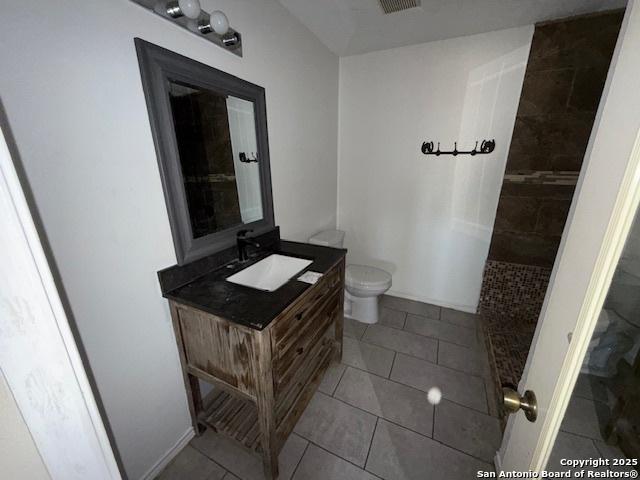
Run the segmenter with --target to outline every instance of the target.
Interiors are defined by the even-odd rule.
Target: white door
[[[120,480],[120,473],[54,282],[11,158],[2,130],[0,130],[0,369],[49,475],[54,480]],[[11,448],[4,455],[11,455]]]
[[[537,395],[538,417],[534,423],[529,422],[521,411],[511,416],[496,461],[497,469],[505,471],[544,470],[553,446],[616,266],[640,200],[640,25],[640,2],[630,0],[625,17],[580,177],[547,294],[519,389],[520,394],[529,389]]]

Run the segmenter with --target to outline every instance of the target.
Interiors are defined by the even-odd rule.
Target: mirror
[[[136,38],[142,77],[178,261],[182,264],[233,246],[237,230],[249,228],[259,233],[274,227],[268,148],[264,89],[248,82]]]
[[[252,102],[232,96],[222,95],[216,92],[180,82],[169,80],[169,94],[181,169],[193,237],[198,238],[236,226],[254,222],[263,219],[255,127],[254,107]]]

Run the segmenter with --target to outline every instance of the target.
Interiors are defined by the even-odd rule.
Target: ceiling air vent
[[[408,9],[419,7],[421,3],[421,0],[379,0],[383,10],[385,14],[388,14]]]

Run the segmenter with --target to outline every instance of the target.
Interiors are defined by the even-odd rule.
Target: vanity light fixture
[[[201,8],[199,0],[180,0],[167,3],[165,8],[167,15],[175,19],[184,16],[191,19],[197,19],[201,12]],[[161,5],[163,2],[160,2]]]
[[[202,10],[199,0],[130,0],[133,2],[182,27],[237,55],[242,57],[242,43],[240,33],[231,28],[226,14],[219,10],[208,13]]]

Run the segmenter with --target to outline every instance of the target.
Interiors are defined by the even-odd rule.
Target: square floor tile
[[[416,315],[408,315],[405,325],[405,330],[421,335],[446,341],[456,344],[468,347],[473,347],[477,345],[476,331],[472,329]]]
[[[442,398],[487,413],[487,404],[484,383],[482,378],[454,370],[402,354],[397,354],[390,377],[391,379],[426,392],[433,387],[439,388],[442,393]]]
[[[227,472],[220,466],[192,447],[187,445],[173,460],[163,471],[157,480],[181,480],[185,479],[200,480],[219,480],[223,478]]]
[[[447,445],[455,448],[475,457],[488,462],[492,462],[502,440],[502,434],[500,423],[498,419],[471,409],[447,401],[443,401],[435,407],[434,439],[438,440]]]
[[[343,335],[351,337],[357,339],[361,339],[368,325],[356,320],[345,317],[343,325]]]
[[[318,388],[318,390],[328,395],[333,395],[334,392],[346,368],[345,364],[332,362],[325,373],[321,382]]]
[[[437,319],[440,317],[440,307],[433,305],[417,301],[387,295],[383,295],[380,300],[380,306],[409,313],[415,314]]]
[[[379,316],[379,324],[382,325],[395,328],[402,329],[404,326],[407,313],[405,312],[384,307],[380,307]]]
[[[477,314],[460,311],[447,308],[442,308],[440,320],[444,322],[461,326],[469,328],[477,328],[480,324],[480,318]]]
[[[304,412],[294,430],[299,435],[335,454],[359,466],[364,466],[376,423],[375,416],[321,393],[317,392],[314,396]]]
[[[438,351],[438,364],[457,370],[474,375],[482,376],[489,373],[488,368],[488,358],[486,354],[478,348],[465,347],[440,340]]]
[[[378,423],[366,467],[367,470],[385,479],[422,480],[459,480],[476,478],[477,470],[493,471],[493,467],[489,464],[480,461],[428,438],[381,419]]]
[[[380,325],[371,325],[367,329],[362,339],[363,341],[374,344],[399,352],[414,356],[435,363],[437,358],[437,340],[417,334]]]
[[[377,477],[354,465],[310,443],[299,465],[294,476],[294,480],[376,480]]]
[[[344,338],[343,345],[343,354],[342,363],[383,376],[388,378],[391,369],[395,353],[391,350],[367,343],[361,342],[351,338]]]
[[[624,454],[619,447],[613,445],[609,445],[601,441],[594,440],[594,443],[602,458],[605,458],[610,460],[619,459],[623,459],[627,458]],[[627,465],[619,465],[613,466],[609,466],[612,471],[629,471],[633,470],[633,466]]]
[[[593,375],[581,373],[578,377],[573,393],[574,396],[595,400],[611,405],[615,404],[616,397],[609,388],[609,383],[606,379]]]
[[[376,415],[428,436],[432,436],[433,422],[433,407],[428,401],[425,393],[407,386],[352,368],[348,368],[343,377],[335,393],[335,397],[345,402]]]
[[[563,459],[573,459],[577,460],[593,458],[598,458],[601,456],[591,439],[571,434],[566,432],[559,431],[545,470],[557,472],[570,470],[573,471],[582,470],[579,468],[570,468],[559,463]]]
[[[578,397],[572,396],[561,426],[561,430],[571,433],[591,438],[597,440],[602,440],[602,431],[610,419],[610,410],[605,404],[591,400]]]
[[[260,457],[250,453],[231,440],[208,429],[204,434],[191,440],[191,445],[198,450],[243,480],[264,480],[263,465]],[[308,442],[299,436],[292,434],[288,438],[279,455],[279,480],[286,480],[290,479],[296,466],[301,458]]]

